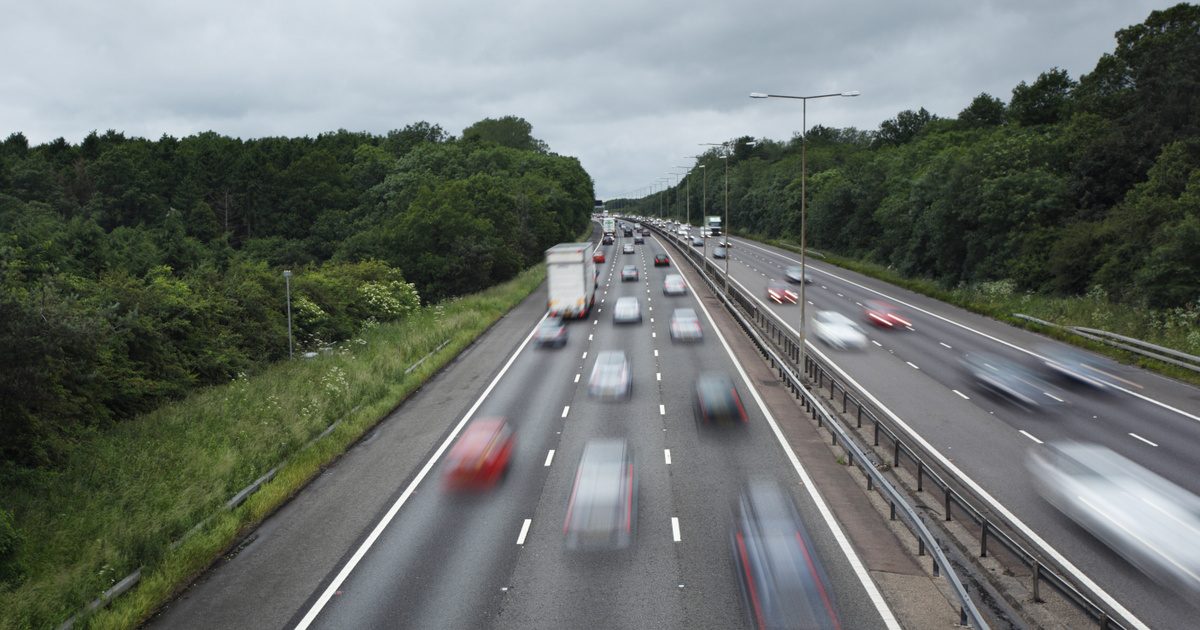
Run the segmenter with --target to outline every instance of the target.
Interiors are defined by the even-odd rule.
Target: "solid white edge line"
[[[568,406],[570,405],[564,406],[561,416],[562,418],[566,418],[569,412],[570,406]]]
[[[531,519],[525,518],[517,540],[516,545],[523,545],[525,541],[527,534],[531,524]]]
[[[1018,430],[1021,434],[1038,444],[1043,444],[1044,442],[1031,434],[1024,430]]]
[[[827,526],[831,531],[838,545],[885,624],[890,630],[901,630],[900,625],[839,524],[809,475],[788,443],[780,428],[742,366],[735,356],[731,348],[702,301],[696,301],[710,323],[710,329],[714,332],[736,368],[744,385],[754,399],[777,439],[787,458],[800,478],[804,487],[818,509]],[[692,291],[690,283],[684,275],[685,282]]]
[[[1043,361],[1046,361],[1045,357],[1026,349],[935,313],[929,311],[884,293],[822,269],[814,268],[818,272],[837,278],[842,281],[885,298],[914,310],[936,318],[945,322],[976,334]],[[1137,392],[1114,385],[1112,388],[1165,409],[1177,413],[1200,423],[1200,416],[1185,411],[1148,397]],[[787,256],[770,251],[747,242],[747,245],[790,260]]]
[[[956,389],[952,389],[953,392],[961,397],[966,400],[970,400],[970,398],[966,395]]]
[[[671,517],[671,522],[673,541],[676,542],[681,542],[681,537],[680,532],[679,521],[677,517]]]
[[[1137,434],[1130,432],[1128,435],[1149,445],[1153,447],[1158,447],[1158,444],[1147,439]]]
[[[544,467],[549,467],[552,462],[554,457],[555,451],[554,449],[549,449],[548,454],[546,458],[544,463]]]
[[[296,626],[296,630],[306,630],[313,622],[334,594],[347,578],[417,488],[483,402],[529,343],[537,329],[536,323],[521,344],[513,353],[491,382],[417,474],[363,542]],[[543,315],[539,320],[538,325],[547,316]]]
[[[672,462],[671,457],[670,448],[664,450],[664,455],[665,465],[671,465]]]
[[[806,349],[820,357],[843,378],[859,391],[863,392],[867,399],[903,429],[908,435],[936,458],[941,465],[951,472],[996,511],[1002,515],[1045,553],[1053,559],[1077,580],[1094,592],[1118,614],[1139,630],[1150,630],[1147,626],[1054,548],[970,477],[930,444],[927,440],[863,387],[810,341],[806,340]],[[783,325],[795,335],[798,333],[785,321]],[[734,282],[745,289],[735,278]]]

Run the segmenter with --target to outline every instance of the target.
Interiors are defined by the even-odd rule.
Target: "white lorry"
[[[565,243],[554,246],[546,251],[548,298],[548,310],[550,315],[570,319],[587,317],[595,303],[595,295],[598,284],[598,274],[592,253],[593,246],[589,243]]]
[[[705,216],[704,232],[705,236],[721,236],[722,232],[721,220],[721,216]]]

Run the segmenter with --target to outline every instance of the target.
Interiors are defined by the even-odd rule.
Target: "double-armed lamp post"
[[[748,96],[755,99],[776,98],[802,100],[802,132],[801,136],[802,150],[802,187],[801,210],[801,233],[800,256],[801,265],[800,314],[800,323],[799,334],[800,338],[799,357],[800,366],[803,370],[806,347],[806,317],[805,313],[806,299],[805,287],[807,283],[806,260],[806,153],[807,138],[806,113],[807,100],[832,97],[855,97],[861,94],[857,91],[850,91],[807,96],[782,95],[753,92]]]

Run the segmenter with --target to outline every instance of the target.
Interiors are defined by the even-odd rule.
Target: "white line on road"
[[[589,334],[589,341],[592,341],[593,339],[593,334]]]
[[[550,466],[554,457],[555,451],[554,449],[550,449],[544,463],[545,468],[546,467]]]
[[[1039,444],[1045,443],[1031,434],[1024,430],[1019,430],[1019,432],[1031,440]]]
[[[581,358],[584,359],[586,359],[588,354],[587,351],[584,351]]]
[[[660,411],[660,415],[665,415],[665,405],[661,404],[659,406]]]
[[[919,370],[920,368],[912,362],[906,361],[907,364],[911,367]]]
[[[875,340],[871,340],[872,343],[879,347],[882,347],[882,344],[879,342]]]
[[[654,356],[657,357],[659,356],[659,352],[658,349],[655,349],[654,352]]]
[[[1129,433],[1130,436],[1147,444],[1153,447],[1158,447],[1159,445],[1149,440],[1134,433]]]
[[[940,342],[939,340],[939,344],[948,349],[952,349],[952,346],[949,345],[943,342]]]
[[[661,373],[659,372],[660,373],[656,373],[656,379],[657,381],[661,381]]]
[[[648,318],[650,319],[650,323],[654,323],[654,318],[650,317],[652,318]]]
[[[371,532],[330,583],[296,626],[296,630],[306,630],[315,620],[321,611],[373,545],[444,453],[458,436],[463,428],[486,399],[529,343],[537,329],[536,324],[483,392],[420,470],[376,525]]]
[[[952,389],[952,391],[964,399],[969,400],[971,399],[966,395],[956,389]]]
[[[517,541],[517,545],[523,545],[525,541],[531,523],[531,519],[524,519],[524,521],[519,535]]]
[[[672,533],[674,542],[680,542],[681,538],[678,517],[672,517],[671,520]]]
[[[574,378],[574,383],[578,383],[580,379],[581,374],[579,374],[577,373]]]
[[[1058,402],[1064,402],[1064,400],[1054,395],[1047,392],[1042,392],[1048,397],[1049,397]]]
[[[563,418],[567,417],[570,407],[568,404],[568,406],[564,406],[561,416]]]
[[[652,338],[656,338],[656,332],[652,332]]]
[[[664,455],[665,463],[666,465],[670,465],[672,463],[670,449],[664,449]]]

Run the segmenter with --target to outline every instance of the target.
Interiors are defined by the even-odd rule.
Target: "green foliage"
[[[1072,93],[1077,84],[1065,70],[1055,68],[1041,74],[1032,85],[1028,85],[1023,81],[1013,89],[1011,101],[1007,112],[1014,123],[1026,126],[1057,123],[1066,119],[1071,111]]]
[[[512,116],[473,124],[469,138],[457,142],[431,123],[416,123],[383,136],[340,130],[310,138],[233,139],[208,132],[180,139],[165,136],[156,141],[92,132],[77,147],[60,140],[32,148],[22,134],[12,134],[0,146],[0,346],[6,357],[0,377],[0,464],[52,467],[69,455],[79,434],[101,430],[201,387],[224,383],[239,374],[253,372],[288,354],[284,269],[292,269],[293,330],[301,351],[351,338],[365,326],[402,319],[421,302],[473,292],[511,278],[538,259],[547,247],[571,238],[586,226],[593,198],[592,183],[576,159],[549,154],[526,121]]]

